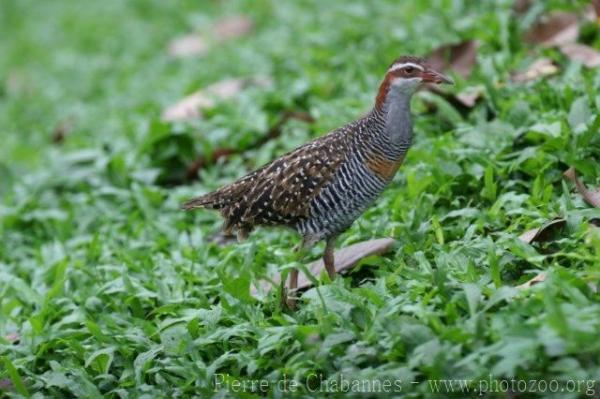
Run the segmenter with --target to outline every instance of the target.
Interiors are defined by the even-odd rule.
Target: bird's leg
[[[297,293],[298,280],[299,272],[298,268],[291,268],[288,279],[288,284],[287,291],[282,284],[282,299],[285,303],[290,309],[296,309],[297,300],[295,296]],[[304,259],[308,248],[312,242],[309,238],[304,237],[301,243],[294,247],[293,251],[297,253],[296,258],[298,262]],[[293,295],[295,297],[290,297],[289,294]]]
[[[297,301],[295,297],[287,296],[291,294],[295,296],[297,294],[298,278],[299,272],[298,268],[293,268],[290,272],[288,279],[288,287],[287,292],[285,296],[285,301],[287,305],[290,309],[295,309]],[[307,245],[307,240],[303,239],[301,243],[294,248],[294,252],[296,252],[296,257],[297,261],[301,261],[305,257]]]
[[[297,300],[295,296],[298,293],[296,292],[298,281],[298,274],[299,272],[297,268],[293,268],[290,272],[288,279],[289,282],[285,300],[287,305],[291,309],[296,309]]]
[[[297,268],[293,268],[290,272],[288,279],[289,282],[288,287],[289,291],[291,292],[296,290],[298,285],[298,278],[299,272]]]
[[[249,232],[246,228],[242,227],[239,227],[236,233],[238,242],[241,242],[247,239]]]
[[[334,258],[335,240],[336,237],[331,237],[327,239],[323,259],[325,267],[330,279],[333,280],[336,274]]]

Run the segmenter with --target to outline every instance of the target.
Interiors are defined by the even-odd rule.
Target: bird
[[[388,68],[377,92],[372,109],[362,117],[311,141],[285,154],[241,178],[214,191],[190,200],[181,206],[185,211],[201,208],[218,210],[224,219],[223,232],[227,235],[237,234],[238,240],[243,241],[256,226],[270,226],[291,227],[302,236],[301,248],[307,249],[321,241],[326,242],[322,261],[331,280],[335,278],[334,248],[336,238],[350,227],[353,223],[382,193],[392,180],[403,161],[413,141],[413,126],[410,107],[412,95],[425,84],[454,84],[450,78],[435,70],[421,57],[406,55],[394,60]],[[298,283],[298,269],[294,268],[289,272],[288,290],[295,291]],[[288,304],[296,304],[292,299]]]

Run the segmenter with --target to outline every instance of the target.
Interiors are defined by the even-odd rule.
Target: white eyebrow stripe
[[[388,71],[389,72],[391,72],[400,69],[410,66],[420,70],[422,71],[425,69],[420,65],[414,63],[408,62],[406,63],[402,63],[393,65]]]

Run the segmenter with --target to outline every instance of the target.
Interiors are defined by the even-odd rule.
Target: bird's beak
[[[425,83],[429,83],[442,84],[442,83],[454,85],[454,81],[450,78],[437,71],[429,68],[422,72],[422,81]]]

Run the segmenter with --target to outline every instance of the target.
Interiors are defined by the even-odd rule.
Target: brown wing
[[[335,131],[327,135],[308,143],[215,192],[191,201],[183,207],[188,209],[199,207],[209,207],[221,210],[222,215],[226,218],[225,229],[235,226],[247,230],[256,225],[292,224],[303,218],[308,217],[312,200],[331,179],[345,158],[347,151],[346,139],[341,131]]]

